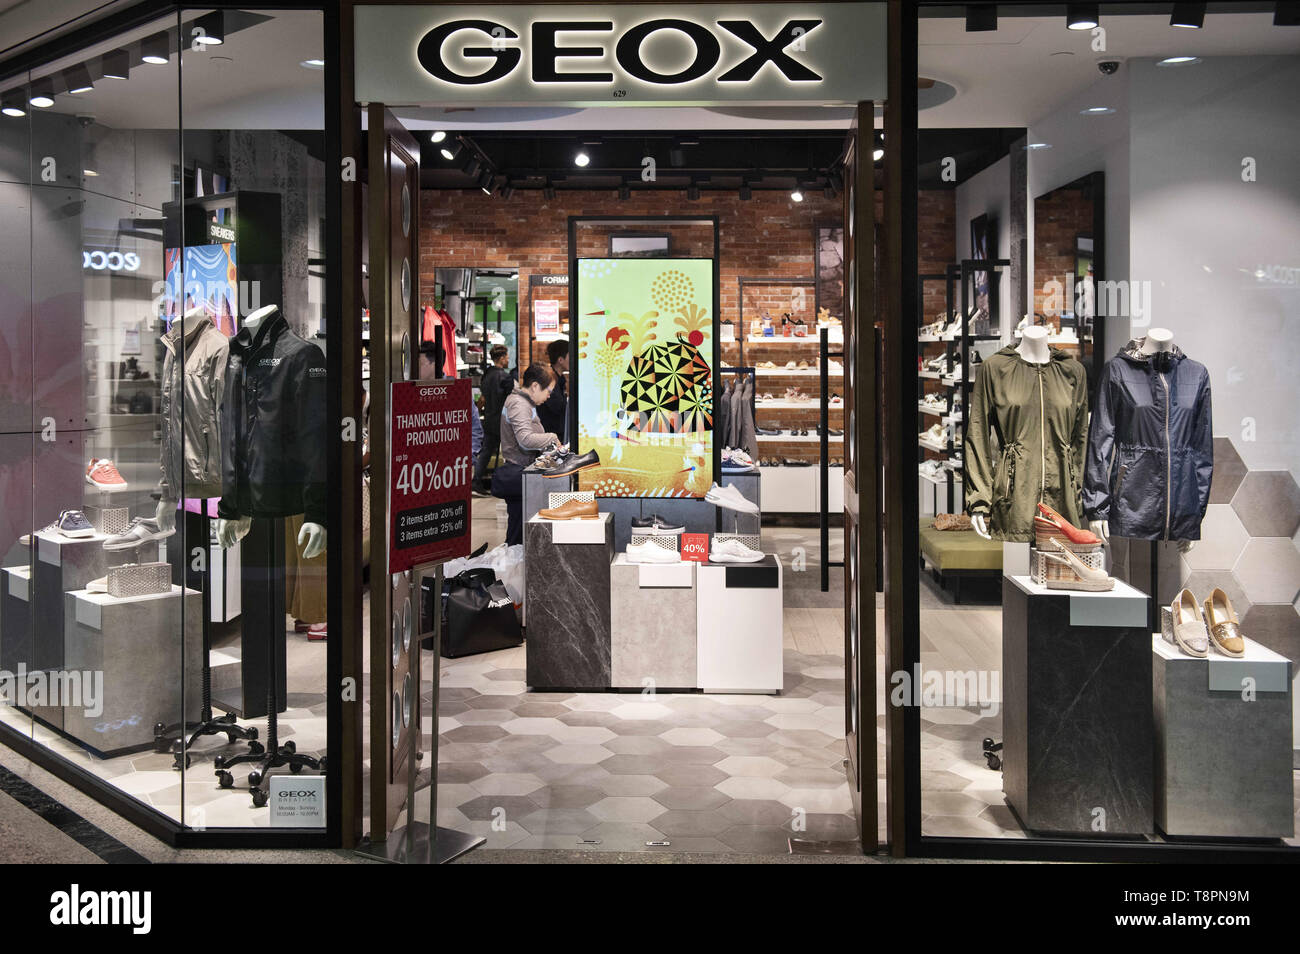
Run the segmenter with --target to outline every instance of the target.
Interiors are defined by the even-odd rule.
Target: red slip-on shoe
[[[1049,506],[1039,502],[1037,506],[1039,513],[1034,519],[1035,534],[1039,539],[1058,538],[1076,548],[1090,548],[1102,545],[1102,540],[1091,532],[1075,527]]]

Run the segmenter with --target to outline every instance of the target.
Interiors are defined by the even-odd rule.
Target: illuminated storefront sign
[[[108,251],[83,249],[83,270],[118,272],[137,272],[142,264],[139,255],[132,252],[124,253],[116,251]]]
[[[878,3],[808,5],[633,5],[572,7],[361,6],[356,8],[357,99],[398,105],[425,102],[491,102],[496,104],[561,102],[577,105],[652,105],[743,101],[753,104],[856,102],[885,95],[885,6]],[[409,37],[409,50],[394,49],[394,37]]]

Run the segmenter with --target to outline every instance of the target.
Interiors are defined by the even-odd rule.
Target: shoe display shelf
[[[1095,592],[1048,589],[1026,576],[1004,575],[1002,652],[1003,788],[1006,800],[1027,831],[1102,836],[1153,834],[1155,817],[1155,736],[1152,695],[1153,669],[1147,595],[1118,580],[1111,591]]]
[[[980,363],[980,345],[1001,342],[999,330],[987,328],[991,318],[974,315],[975,277],[986,272],[989,276],[989,315],[998,315],[998,295],[1003,268],[1009,267],[1009,260],[966,260],[946,266],[943,272],[919,275],[918,301],[924,303],[926,282],[942,282],[944,287],[945,317],[951,327],[951,315],[961,315],[959,327],[941,334],[918,333],[920,363],[917,392],[919,419],[928,426],[934,417],[948,426],[943,441],[918,437],[918,466],[929,459],[950,460],[961,455],[961,444],[956,437],[964,434],[964,414]],[[954,471],[948,470],[936,477],[920,474],[923,501],[928,496],[933,513],[958,513],[964,506],[959,490],[961,484]],[[924,328],[936,319],[923,313],[918,320],[918,328]],[[926,396],[938,394],[943,400],[940,406],[925,403]],[[943,361],[941,368],[930,368],[931,362],[941,357]]]
[[[1293,838],[1295,831],[1292,740],[1293,710],[1293,668],[1290,660],[1246,638],[1242,658],[1219,656],[1212,647],[1208,658],[1189,657],[1157,633],[1151,635],[1152,684],[1155,733],[1155,824],[1166,836],[1238,838]]]

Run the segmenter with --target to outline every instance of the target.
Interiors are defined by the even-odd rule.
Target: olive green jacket
[[[972,515],[987,514],[990,532],[995,539],[1025,541],[1033,539],[1033,519],[1039,501],[1047,504],[1076,526],[1082,526],[1081,492],[1088,430],[1088,391],[1084,367],[1066,352],[1051,348],[1049,363],[1040,366],[1023,360],[1014,347],[1003,348],[980,365],[971,396],[964,453],[966,510]]]

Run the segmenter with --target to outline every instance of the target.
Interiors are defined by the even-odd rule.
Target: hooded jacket
[[[1213,469],[1213,443],[1210,382],[1207,369],[1175,347],[1169,352],[1146,356],[1141,351],[1145,338],[1130,341],[1104,368],[1099,381],[1097,403],[1090,430],[1083,503],[1088,518],[1108,521],[1111,535],[1134,539],[1197,540],[1208,503]]]
[[[294,333],[278,311],[253,329],[245,327],[230,342],[222,416],[222,495],[218,508],[219,517],[232,520],[242,516],[273,518],[304,514],[306,522],[326,525],[325,457],[326,367],[322,350]]]
[[[161,399],[161,492],[163,500],[176,501],[183,497],[208,498],[221,496],[221,441],[220,408],[224,396],[229,340],[205,315],[195,320],[176,320],[161,339],[166,351],[163,367]]]
[[[966,510],[972,515],[983,514],[989,517],[990,533],[996,540],[1027,541],[1033,539],[1033,519],[1039,502],[1047,503],[1073,524],[1080,525],[1082,514],[1080,503],[1088,421],[1088,392],[1084,367],[1064,350],[1051,349],[1049,362],[1041,365],[1028,362],[1010,345],[983,361],[973,387],[964,449]]]

